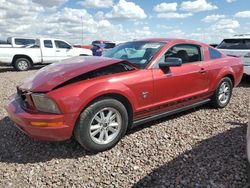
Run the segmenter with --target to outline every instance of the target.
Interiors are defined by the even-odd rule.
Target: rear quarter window
[[[210,59],[217,59],[222,57],[221,53],[218,51],[212,48],[209,48]]]
[[[16,38],[15,40],[15,44],[18,45],[28,45],[35,44],[35,39],[26,39]]]

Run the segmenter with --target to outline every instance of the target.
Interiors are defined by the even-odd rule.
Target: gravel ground
[[[16,91],[15,86],[23,79],[32,74],[37,70],[25,72],[14,72],[11,68],[1,67],[0,72],[0,166],[0,187],[119,187],[222,187],[246,187],[246,168],[245,139],[249,105],[250,87],[245,81],[234,90],[230,105],[223,109],[213,109],[207,105],[176,115],[148,123],[141,127],[132,130],[111,150],[93,155],[80,147],[73,139],[68,141],[55,143],[34,141],[26,136],[17,129],[9,119],[3,107],[10,95]]]

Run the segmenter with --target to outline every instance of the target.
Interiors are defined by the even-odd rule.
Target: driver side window
[[[192,44],[178,44],[168,49],[168,50],[160,60],[160,62],[166,61],[165,60],[166,58],[171,57],[178,58],[182,59],[182,62],[183,64],[195,62],[202,61],[201,51],[200,46]]]
[[[65,42],[57,40],[55,40],[55,44],[56,48],[70,49],[72,47],[70,45]]]

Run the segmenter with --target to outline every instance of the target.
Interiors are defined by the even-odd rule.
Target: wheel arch
[[[32,58],[27,55],[21,54],[17,54],[13,57],[12,62],[12,66],[14,64],[17,59],[21,58],[25,58],[29,60],[32,65],[33,63],[33,62]]]
[[[224,77],[222,78],[227,77],[232,81],[233,86],[235,86],[235,79],[233,75],[234,74],[227,74],[223,76]]]
[[[87,104],[82,110],[81,112],[83,111],[89,106],[97,101],[107,98],[110,98],[115,99],[122,103],[125,107],[127,111],[128,115],[128,119],[129,125],[128,123],[128,128],[131,128],[133,123],[133,107],[131,101],[125,96],[119,93],[115,93],[114,92],[110,93],[102,94],[96,97],[89,102]]]
[[[235,80],[235,75],[233,69],[230,67],[226,67],[221,70],[215,75],[214,76],[215,80],[214,81],[211,89],[213,90],[217,90],[216,89],[221,80],[222,79],[225,77],[227,77],[232,81],[233,87],[236,85]]]

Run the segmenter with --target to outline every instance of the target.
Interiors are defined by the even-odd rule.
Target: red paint
[[[74,47],[86,49],[90,49],[94,46],[90,45],[74,45]]]
[[[86,107],[89,103],[98,97],[108,94],[116,94],[125,97],[130,103],[133,110],[133,119],[136,120],[164,111],[173,109],[206,99],[211,97],[221,79],[225,76],[229,75],[234,78],[234,86],[238,85],[241,79],[243,72],[243,66],[240,59],[223,55],[221,59],[210,60],[208,50],[209,46],[205,44],[190,40],[172,39],[147,39],[144,41],[166,42],[166,44],[158,54],[154,57],[149,65],[144,70],[136,69],[131,71],[110,75],[103,76],[77,82],[55,89],[53,89],[59,85],[77,76],[105,66],[114,64],[123,61],[118,59],[113,59],[98,57],[77,57],[58,64],[50,65],[40,70],[32,77],[19,86],[20,89],[33,92],[46,92],[46,95],[55,101],[62,113],[58,115],[23,110],[18,102],[14,100],[10,100],[6,107],[10,117],[23,131],[31,137],[46,140],[64,140],[70,138],[75,124],[80,114]],[[203,49],[204,62],[184,64],[180,67],[171,67],[170,71],[167,75],[160,68],[154,68],[155,64],[165,52],[169,48],[176,43],[191,43],[200,45]],[[63,121],[65,125],[58,127],[35,127],[30,125],[30,121],[39,121],[52,122]],[[145,100],[142,96],[145,91],[149,93]]]

